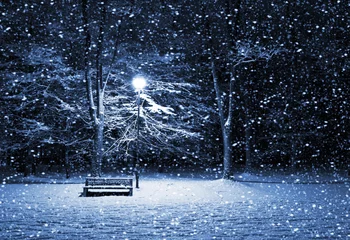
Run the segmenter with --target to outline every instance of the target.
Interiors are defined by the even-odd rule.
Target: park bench
[[[88,177],[85,182],[85,186],[83,188],[83,195],[81,195],[85,197],[89,196],[89,192],[92,193],[115,193],[113,192],[122,193],[127,193],[129,197],[133,195],[133,179],[131,178],[104,178],[92,177]]]

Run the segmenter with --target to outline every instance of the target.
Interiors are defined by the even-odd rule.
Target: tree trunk
[[[94,104],[93,96],[92,81],[90,75],[90,64],[91,64],[89,59],[91,43],[91,36],[89,28],[88,15],[87,9],[88,7],[87,0],[83,0],[82,3],[82,9],[84,28],[85,39],[84,66],[84,75],[86,87],[87,99],[88,100],[90,117],[93,121],[95,120],[96,112],[96,110]]]
[[[221,92],[219,87],[218,78],[216,71],[216,67],[215,65],[214,58],[212,55],[211,60],[211,66],[212,74],[217,101],[218,104],[220,123],[222,131],[223,145],[224,159],[223,161],[224,165],[224,169],[223,178],[226,179],[230,179],[233,174],[232,151],[232,138],[231,134],[232,130],[232,124],[231,120],[232,110],[231,101],[229,101],[230,103],[228,107],[229,107],[229,115],[225,121],[224,111],[223,106],[221,95]],[[230,91],[230,98],[232,98],[231,93]],[[231,81],[233,81],[232,78]]]
[[[251,172],[252,168],[252,162],[251,145],[251,141],[252,135],[251,126],[249,122],[249,120],[248,118],[246,122],[245,133],[245,152],[246,160],[245,171],[247,172]]]
[[[25,156],[23,153],[24,160],[25,158],[24,163],[24,177],[26,177],[30,175],[31,171],[31,169],[30,169],[33,159],[32,152],[29,150],[27,150],[27,154]]]
[[[94,155],[92,163],[92,176],[96,177],[100,177],[102,173],[102,167],[103,149],[104,129],[104,115],[100,113],[99,117],[98,122],[95,126],[95,130],[94,149]]]
[[[34,177],[37,173],[37,156],[34,157],[34,155],[32,161],[32,165],[31,170],[33,176],[34,174]]]
[[[250,104],[250,95],[249,88],[246,83],[244,84],[240,84],[242,89],[241,90],[244,100],[244,104],[245,122],[244,126],[245,136],[245,159],[246,157],[245,170],[247,172],[251,172],[252,168],[252,156],[251,151],[252,143],[251,145],[252,135],[251,117],[249,107],[250,107],[249,102]]]
[[[67,179],[70,178],[70,168],[69,155],[69,151],[67,146],[64,146],[64,168],[65,166],[66,177]]]
[[[233,170],[232,151],[232,140],[231,133],[230,129],[224,127],[224,130],[222,131],[224,148],[224,171],[223,178],[226,179],[231,179],[233,175]]]
[[[103,1],[100,4],[101,19],[100,22],[98,40],[96,55],[96,74],[95,95],[96,105],[94,99],[94,94],[92,81],[90,75],[90,67],[91,63],[89,59],[90,54],[91,36],[89,28],[88,17],[88,0],[82,0],[82,9],[84,26],[85,40],[85,54],[84,58],[85,70],[85,79],[86,83],[87,99],[89,103],[89,109],[91,120],[93,126],[94,132],[93,157],[91,163],[91,170],[92,176],[96,177],[100,177],[102,172],[103,143],[104,135],[104,111],[105,111],[103,103],[104,98],[103,77],[103,69],[101,61],[104,36],[104,30],[106,22],[106,5]]]
[[[102,173],[103,144],[104,136],[104,111],[105,111],[103,102],[104,98],[103,79],[103,67],[101,62],[103,45],[102,45],[104,38],[104,32],[106,21],[106,4],[101,1],[100,9],[101,15],[97,48],[96,61],[96,84],[97,106],[97,118],[95,122],[95,132],[94,149],[95,157],[94,155],[95,168],[91,170],[93,171],[93,176],[100,177]]]

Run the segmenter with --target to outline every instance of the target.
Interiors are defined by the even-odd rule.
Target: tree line
[[[134,75],[143,75],[149,83],[141,95],[140,144],[141,167],[154,166],[220,166],[224,178],[230,178],[237,168],[253,171],[271,166],[295,171],[304,166],[344,167],[348,164],[349,134],[346,130],[349,125],[349,71],[348,4],[344,1],[299,1],[276,3],[269,1],[232,0],[205,1],[201,0],[173,1],[150,0],[146,1],[91,1],[87,0],[15,1],[8,0],[1,3],[1,87],[0,108],[3,118],[0,127],[3,137],[1,141],[2,165],[35,169],[35,165],[56,159],[55,165],[63,165],[67,173],[89,167],[93,176],[101,176],[103,167],[116,165],[118,169],[130,169],[135,153],[137,110],[136,94],[131,84]]]

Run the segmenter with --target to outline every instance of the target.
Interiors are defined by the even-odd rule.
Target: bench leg
[[[87,197],[88,191],[85,187],[83,190],[83,197]]]
[[[130,189],[129,194],[129,196],[133,196],[133,189]]]

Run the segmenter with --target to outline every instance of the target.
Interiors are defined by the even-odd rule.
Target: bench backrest
[[[118,185],[129,186],[133,186],[132,182],[133,180],[134,179],[129,179],[111,178],[100,178],[88,177],[85,182],[85,186],[89,186],[104,185]]]

